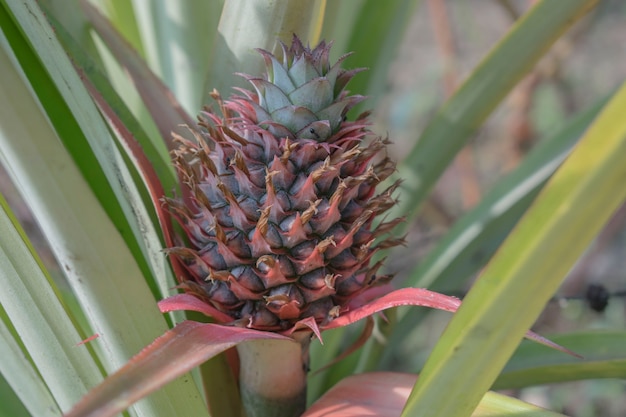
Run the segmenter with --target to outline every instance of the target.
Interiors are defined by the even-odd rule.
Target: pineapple
[[[181,277],[181,287],[232,318],[231,324],[259,330],[281,332],[296,328],[301,321],[312,318],[317,326],[323,326],[341,313],[352,299],[372,287],[388,281],[389,276],[375,275],[382,262],[371,265],[371,258],[378,250],[399,244],[400,240],[383,237],[402,219],[396,219],[375,225],[374,218],[389,209],[395,202],[392,196],[396,183],[377,195],[374,188],[394,171],[395,165],[386,155],[387,140],[373,135],[368,129],[367,114],[362,114],[353,121],[346,120],[346,113],[365,97],[350,94],[343,88],[359,70],[346,71],[339,67],[344,57],[331,66],[329,60],[330,45],[323,42],[313,49],[305,47],[295,35],[291,47],[282,44],[282,60],[261,49],[268,75],[262,78],[242,74],[254,88],[254,92],[242,89],[225,102],[215,91],[212,95],[219,105],[220,114],[207,109],[201,114],[195,142],[178,137],[179,147],[173,154],[175,164],[186,190],[182,199],[166,199],[166,204],[184,230],[187,244],[169,248],[169,254],[184,265],[188,276]]]

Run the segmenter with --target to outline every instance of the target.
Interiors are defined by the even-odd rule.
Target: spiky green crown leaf
[[[347,111],[363,97],[349,95],[343,88],[358,70],[346,71],[329,63],[330,45],[323,42],[311,51],[295,36],[291,47],[284,46],[282,63],[268,51],[260,51],[266,62],[267,78],[246,76],[256,91],[242,90],[225,102],[215,93],[221,116],[208,109],[201,114],[195,142],[178,138],[180,146],[173,156],[181,178],[189,191],[189,197],[183,200],[168,199],[168,205],[186,232],[190,245],[171,248],[170,253],[185,264],[188,274],[181,278],[181,286],[229,316],[238,324],[257,329],[278,331],[291,328],[304,318],[313,317],[319,325],[331,321],[358,294],[390,278],[375,275],[380,263],[370,266],[371,256],[380,249],[398,244],[399,240],[387,239],[375,244],[376,239],[394,227],[400,218],[373,227],[373,219],[394,205],[392,195],[396,184],[376,196],[375,187],[392,173],[396,166],[385,155],[386,140],[371,135],[364,117],[351,122],[344,119]]]
[[[349,109],[365,98],[357,95],[349,96],[344,88],[349,81],[360,69],[349,71],[343,70],[340,65],[347,55],[343,56],[331,67],[329,57],[331,45],[323,41],[313,50],[304,47],[298,38],[294,36],[294,41],[289,49],[282,43],[283,58],[282,63],[272,54],[263,50],[259,50],[265,61],[267,72],[267,78],[254,77],[242,74],[255,88],[259,101],[253,103],[258,121],[272,121],[268,128],[274,135],[282,137],[315,139],[319,141],[325,141],[337,130]]]

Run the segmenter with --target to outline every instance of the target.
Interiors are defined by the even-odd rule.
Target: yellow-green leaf
[[[523,333],[532,325],[571,267],[626,197],[624,182],[626,178],[626,120],[622,114],[626,105],[626,85],[625,83],[601,113],[570,156],[552,178],[479,278],[428,359],[403,415],[420,416],[468,416],[491,385],[520,341]]]

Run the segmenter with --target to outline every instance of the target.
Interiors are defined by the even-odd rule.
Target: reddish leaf
[[[526,338],[535,342],[554,349],[575,357],[580,359],[584,359],[583,356],[564,347],[553,342],[548,339],[541,336],[529,330],[525,335],[525,339]]]
[[[325,325],[319,327],[323,330],[341,327],[348,325],[378,312],[394,307],[410,305],[417,306],[422,306],[452,312],[456,312],[462,301],[457,298],[438,293],[422,288],[404,288],[392,292],[377,299],[363,306],[347,312]],[[529,330],[525,336],[528,339],[563,352],[570,355],[581,358],[581,356]]]
[[[418,377],[417,375],[391,372],[373,372],[350,376],[340,381],[318,400],[304,413],[301,417],[361,417],[372,416],[399,417]],[[477,417],[514,416],[553,416],[560,415],[503,395],[489,391],[471,415]]]
[[[353,310],[341,313],[339,317],[326,324],[319,326],[321,331],[346,326],[374,314],[393,307],[413,305],[427,307],[451,312],[455,312],[462,303],[458,298],[442,294],[421,288],[403,288],[392,292]],[[197,311],[224,322],[232,321],[230,317],[204,302],[189,294],[179,294],[159,302],[159,308],[164,312],[179,310]],[[524,337],[538,343],[576,357],[582,358],[581,356],[529,330]],[[300,321],[297,326],[282,333],[288,335],[301,328],[308,327],[315,331],[316,335],[321,338],[314,321],[309,318]]]
[[[190,294],[178,294],[159,301],[158,306],[161,312],[165,313],[173,311],[194,311],[199,312],[215,319],[223,323],[227,323],[234,320],[228,315],[213,307],[207,303]]]
[[[408,305],[428,307],[453,312],[457,310],[462,302],[457,298],[441,294],[422,288],[403,288],[392,292],[381,297],[365,305],[342,314],[331,322],[321,327],[322,330],[336,328],[345,326],[376,313],[393,307],[404,306]]]
[[[181,310],[186,311],[194,311],[199,312],[215,319],[223,323],[228,323],[233,321],[232,317],[224,313],[205,302],[190,294],[178,294],[160,301],[158,305],[161,312],[164,313]],[[317,336],[320,341],[322,340],[319,328],[313,317],[308,317],[299,321],[292,327],[279,333],[285,336],[289,336],[298,331],[306,329],[311,330]]]
[[[394,291],[394,286],[390,283],[386,283],[388,284],[374,286],[367,289],[350,300],[347,308],[350,310],[355,309],[383,296]]]
[[[100,336],[98,333],[96,333],[77,343],[75,346],[79,346],[90,342],[96,339]]]
[[[375,372],[362,374],[348,377],[342,380],[310,407],[302,417],[331,417],[400,416],[403,408],[417,378],[417,375],[386,372]]]
[[[335,364],[341,361],[356,351],[363,346],[364,346],[371,336],[374,328],[375,323],[372,317],[368,317],[366,324],[363,330],[357,340],[353,343],[345,350],[340,354],[328,363],[311,374],[312,376],[317,374],[331,367]]]
[[[296,332],[304,329],[308,329],[312,331],[320,341],[323,345],[323,342],[320,329],[317,323],[313,317],[307,317],[297,322],[292,328],[279,333],[289,336]]]
[[[276,339],[291,340],[287,337],[274,333],[221,325],[184,321],[158,338],[134,357],[122,368],[110,376],[81,400],[65,417],[104,417],[113,416],[127,408],[133,403],[216,355],[244,341],[256,339]]]

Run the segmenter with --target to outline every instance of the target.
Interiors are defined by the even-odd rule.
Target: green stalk
[[[302,415],[306,407],[306,380],[309,363],[310,332],[298,332],[294,337],[295,341],[277,340],[253,340],[242,343],[237,346],[241,364],[240,377],[240,386],[242,402],[247,417],[261,417],[265,416],[282,417],[293,417]]]

